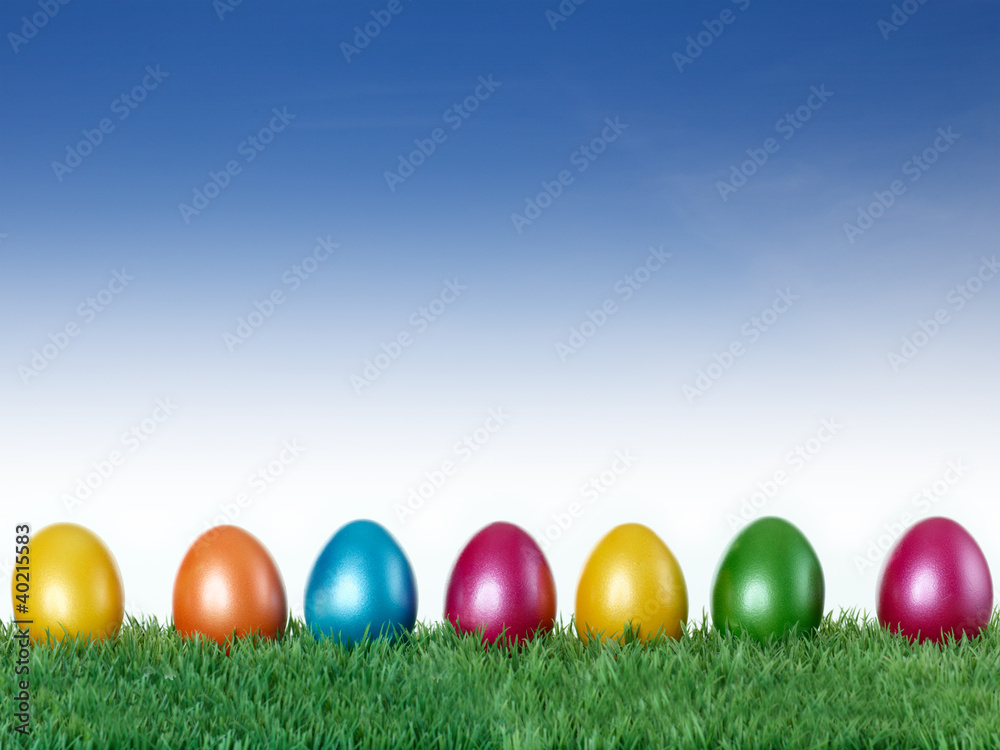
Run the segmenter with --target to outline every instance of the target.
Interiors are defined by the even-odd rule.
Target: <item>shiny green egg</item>
[[[762,642],[772,636],[780,638],[795,628],[799,633],[814,630],[822,620],[824,600],[824,578],[820,562],[811,544],[796,526],[780,518],[766,516],[746,526],[733,540],[723,556],[714,577],[711,601],[712,621],[718,630],[748,635]]]

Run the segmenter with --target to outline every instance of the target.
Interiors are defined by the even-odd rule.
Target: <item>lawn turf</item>
[[[296,620],[280,642],[237,642],[229,656],[212,643],[182,641],[175,631],[152,620],[129,620],[117,640],[89,645],[72,641],[52,647],[34,646],[30,657],[31,735],[13,734],[16,648],[13,625],[0,624],[3,659],[0,747],[67,748],[126,746],[174,748],[325,747],[379,747],[766,748],[770,747],[945,748],[1000,747],[1000,613],[995,612],[989,631],[974,641],[916,645],[885,632],[869,619],[848,612],[824,620],[817,633],[763,645],[695,625],[680,642],[583,645],[567,626],[518,650],[483,649],[473,638],[459,638],[447,625],[420,626],[410,640],[392,645],[376,640],[348,650],[329,640],[318,641]]]

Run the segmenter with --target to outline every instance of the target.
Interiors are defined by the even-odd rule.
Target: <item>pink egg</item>
[[[882,625],[911,639],[938,641],[948,633],[959,639],[964,633],[971,638],[988,625],[992,612],[993,596],[991,576],[987,562],[978,544],[960,524],[944,517],[933,517],[917,523],[902,536],[885,561],[878,585],[878,619]]]
[[[461,553],[453,569],[447,589],[445,615],[460,634],[483,630],[483,641],[494,643],[504,631],[504,642],[527,641],[537,632],[551,631],[556,612],[556,595],[554,579],[542,551],[531,537],[519,527],[509,523],[497,522],[483,528],[469,542]]]

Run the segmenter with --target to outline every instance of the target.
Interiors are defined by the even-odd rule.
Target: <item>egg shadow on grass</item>
[[[935,635],[924,635],[919,629],[912,635],[905,633],[901,623],[897,623],[894,627],[892,624],[880,625],[890,642],[915,648],[936,647],[942,651],[953,649],[968,648],[982,640],[990,630],[990,624],[980,628],[977,632],[971,634],[963,629],[957,633],[951,630],[942,629]]]
[[[201,631],[194,631],[188,634],[181,633],[176,627],[174,622],[171,618],[164,627],[164,632],[176,638],[181,643],[195,645],[200,649],[213,648],[228,657],[232,655],[233,651],[240,652],[250,649],[257,649],[274,645],[279,645],[289,637],[291,619],[287,620],[285,624],[274,637],[263,635],[260,630],[254,630],[248,633],[238,634],[235,627],[221,642]]]
[[[762,637],[738,625],[734,626],[726,619],[721,627],[712,626],[711,631],[720,642],[736,644],[752,644],[765,650],[777,648],[786,648],[796,643],[815,640],[821,628],[832,616],[832,612],[824,616],[818,625],[809,627],[801,627],[798,621],[790,626],[785,626],[781,632],[773,631]]]
[[[662,623],[653,634],[643,633],[641,623],[636,623],[632,620],[624,621],[621,627],[609,635],[606,630],[586,627],[586,639],[581,633],[574,616],[571,620],[571,632],[575,633],[580,643],[587,647],[607,648],[612,646],[617,648],[638,647],[657,647],[669,644],[676,644],[688,635],[688,626],[686,621],[681,623],[682,632],[680,638],[674,638],[666,632],[666,629]]]
[[[42,647],[51,649],[55,652],[80,654],[92,648],[114,648],[118,643],[122,633],[122,626],[117,627],[111,635],[93,637],[91,633],[70,632],[65,626],[60,625],[62,636],[55,635],[49,627],[44,630],[45,637],[32,641],[32,648]]]
[[[345,650],[365,649],[384,647],[403,648],[412,643],[414,638],[414,632],[400,623],[386,623],[381,625],[378,633],[373,635],[371,631],[371,624],[367,625],[362,636],[358,638],[353,638],[340,631],[334,632],[333,627],[322,628],[314,624],[304,626],[304,632],[310,633],[316,642],[330,642]]]
[[[460,617],[456,616],[454,621],[445,620],[443,624],[454,633],[460,643],[473,642],[479,643],[486,652],[496,651],[508,655],[530,648],[533,644],[543,642],[553,633],[557,630],[554,620],[547,625],[543,624],[531,631],[521,636],[512,635],[508,626],[504,625],[499,633],[492,639],[488,639],[485,632],[487,627],[484,623],[472,630],[464,630],[461,626]]]

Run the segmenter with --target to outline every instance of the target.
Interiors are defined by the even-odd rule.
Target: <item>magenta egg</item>
[[[493,643],[503,634],[505,643],[530,640],[536,632],[547,632],[552,628],[556,612],[556,594],[554,580],[549,566],[539,546],[523,529],[510,523],[496,522],[480,530],[467,544],[457,559],[448,584],[444,614],[459,633],[471,633],[482,629],[483,642]]]
[[[990,622],[993,600],[992,579],[985,556],[972,536],[958,522],[942,517],[933,517],[917,523],[902,536],[887,558],[879,578],[877,615],[880,623],[894,632],[900,632],[912,640],[929,640],[936,642],[946,635],[975,637]]]

